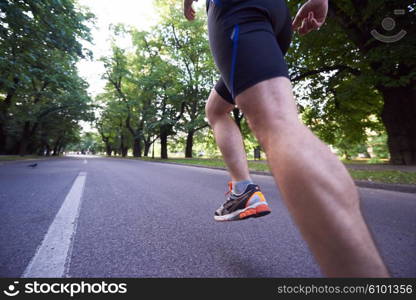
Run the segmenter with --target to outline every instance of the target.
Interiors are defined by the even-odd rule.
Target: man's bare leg
[[[252,130],[265,150],[270,167],[288,208],[323,271],[327,276],[356,277],[383,277],[390,276],[376,248],[360,210],[358,193],[353,181],[345,168],[335,155],[330,152],[329,148],[313,135],[309,129],[299,122],[290,81],[283,77],[277,77],[260,83],[246,90],[236,97],[236,102],[238,106],[244,113]]]
[[[222,154],[225,164],[226,164],[231,177],[234,182],[242,181],[250,179],[246,155],[241,134],[237,126],[231,117],[230,113],[234,107],[224,99],[213,89],[206,104],[206,113],[209,123],[213,130],[216,142]]]

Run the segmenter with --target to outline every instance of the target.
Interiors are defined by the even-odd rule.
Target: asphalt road
[[[28,167],[31,162],[23,161],[0,164],[0,277],[19,277],[23,275],[29,264],[45,243],[50,240],[50,228],[60,224],[55,218],[66,200],[80,172],[86,172],[85,184],[65,263],[65,276],[70,277],[321,277],[320,272],[292,221],[270,176],[253,175],[254,179],[261,187],[272,208],[272,213],[264,218],[252,219],[240,222],[218,223],[213,220],[213,212],[225,199],[228,177],[225,171],[141,161],[101,158],[80,157],[38,161],[38,166],[34,168]],[[416,277],[416,194],[411,194],[360,188],[364,214],[382,254],[394,277]]]

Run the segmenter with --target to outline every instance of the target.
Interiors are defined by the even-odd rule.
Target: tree
[[[344,1],[330,1],[328,22],[319,30],[303,37],[295,36],[292,49],[288,56],[292,79],[297,85],[308,83],[308,88],[300,98],[300,104],[304,109],[305,103],[309,110],[307,119],[309,123],[314,123],[329,132],[335,124],[347,135],[354,135],[361,140],[366,129],[379,126],[376,121],[382,122],[388,135],[388,143],[392,164],[416,164],[416,108],[414,104],[416,100],[415,82],[416,78],[416,66],[414,55],[416,49],[415,2],[410,0],[402,1],[373,0],[363,1]],[[374,38],[371,34],[373,29],[381,30],[380,25],[386,16],[393,16],[398,24],[407,31],[406,36],[394,43],[385,43]],[[405,14],[395,16],[394,12],[401,8]],[[292,12],[296,10],[297,4],[291,3]],[[376,116],[377,120],[372,120],[370,116]]]
[[[106,151],[105,150],[105,146],[103,142],[99,133],[93,132],[83,132],[82,134],[78,135],[76,140],[75,140],[67,146],[66,150],[70,151],[74,151],[78,152],[85,153],[88,151],[93,154],[95,154]]]
[[[123,49],[121,49],[115,45],[113,45],[113,53],[111,57],[106,58],[102,58],[106,71],[103,77],[109,81],[106,88],[108,92],[112,92],[118,101],[120,101],[124,107],[126,112],[125,116],[125,120],[121,120],[133,137],[134,142],[133,145],[133,155],[136,157],[141,157],[142,149],[142,139],[140,126],[136,129],[131,125],[132,119],[132,106],[136,105],[137,96],[129,90],[128,83],[130,71],[128,68],[128,63],[127,58]],[[124,143],[124,139],[120,142]]]
[[[90,40],[90,33],[87,24],[93,17],[90,13],[75,7],[73,0],[42,0],[36,1],[26,0],[24,1],[1,1],[0,6],[0,38],[2,42],[0,46],[0,68],[2,72],[0,76],[0,130],[0,153],[19,153],[23,155],[27,152],[42,152],[34,146],[45,145],[37,139],[47,140],[47,132],[40,132],[40,128],[47,128],[47,122],[52,122],[56,118],[62,118],[61,128],[67,130],[69,136],[76,131],[76,122],[69,122],[68,118],[73,117],[72,121],[76,121],[82,118],[89,119],[89,98],[86,92],[86,83],[78,77],[75,64],[79,58],[87,57],[88,53],[81,45],[81,40]],[[57,150],[63,146],[65,138],[61,137]]]
[[[108,91],[108,92],[101,94],[96,97],[96,102],[100,103],[102,110],[96,124],[96,128],[101,136],[106,148],[106,152],[109,157],[113,153],[122,155],[123,157],[127,156],[128,150],[132,142],[132,138],[126,126],[125,121],[127,117],[127,112],[125,104],[117,98],[112,91]]]
[[[189,23],[183,16],[182,3],[170,0],[156,1],[161,12],[162,17],[161,26],[163,30],[161,37],[163,38],[165,49],[169,56],[169,60],[178,68],[179,76],[177,80],[178,90],[181,90],[185,101],[185,110],[180,128],[186,132],[185,157],[192,157],[193,138],[196,132],[208,126],[208,124],[205,120],[205,100],[207,99],[216,77],[218,76],[211,56],[206,33],[206,21],[201,14],[205,14],[205,10],[198,10],[199,18]]]

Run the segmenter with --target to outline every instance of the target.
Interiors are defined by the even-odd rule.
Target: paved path
[[[79,277],[316,277],[322,275],[292,222],[271,177],[258,175],[252,176],[260,184],[274,211],[267,217],[240,222],[218,223],[213,221],[212,212],[223,202],[228,178],[226,171],[132,160],[89,158],[67,158],[39,161],[37,167],[31,169],[25,161],[2,164],[0,168],[0,276],[17,277],[34,272],[46,272],[45,276],[61,272],[62,276]],[[360,189],[364,213],[384,257],[394,276],[403,277],[416,277],[416,195],[371,189]]]

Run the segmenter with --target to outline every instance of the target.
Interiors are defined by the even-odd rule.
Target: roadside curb
[[[355,184],[359,187],[375,189],[379,189],[407,193],[416,193],[416,185],[404,184],[400,184],[382,183],[369,181],[359,180],[354,180]],[[226,168],[210,166],[197,165],[193,164],[187,164],[171,162],[155,161],[137,159],[144,162],[161,163],[195,167],[211,169],[222,170],[226,171]],[[250,170],[250,174],[262,175],[267,176],[272,176],[271,172],[259,171],[254,171]]]
[[[44,158],[32,158],[24,159],[8,160],[0,160],[0,165],[3,165],[11,163],[25,162],[36,161],[41,161],[50,159],[50,157],[46,157]],[[53,159],[55,159],[54,157]]]

